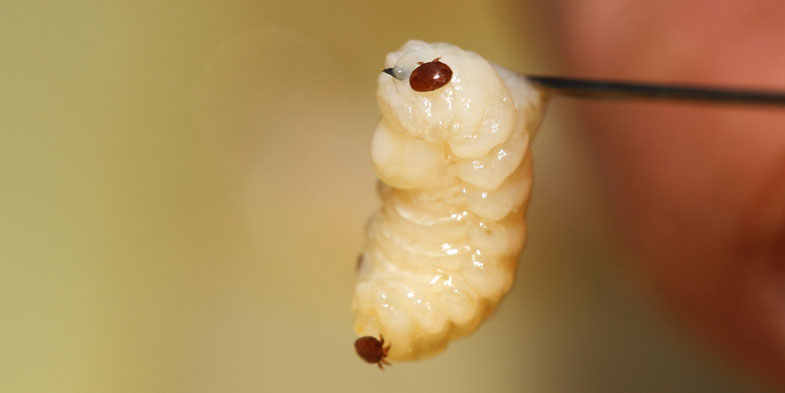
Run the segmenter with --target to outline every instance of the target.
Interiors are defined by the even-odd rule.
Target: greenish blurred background
[[[0,7],[0,392],[478,392],[618,392],[735,391],[752,389],[734,371],[711,357],[653,304],[639,282],[626,273],[603,208],[569,103],[553,102],[534,146],[536,182],[529,212],[529,237],[514,289],[495,316],[475,334],[452,344],[446,353],[424,362],[397,364],[383,373],[354,355],[350,306],[355,258],[362,243],[364,220],[378,206],[369,158],[370,137],[376,121],[375,82],[385,54],[411,38],[454,43],[510,68],[535,73],[559,74],[558,53],[551,53],[547,2],[484,1],[462,4],[445,1],[254,1],[26,2],[5,0]]]

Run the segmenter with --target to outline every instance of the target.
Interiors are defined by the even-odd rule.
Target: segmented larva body
[[[410,41],[386,57],[387,74],[379,75],[377,96],[382,115],[372,138],[372,161],[379,180],[379,193],[384,204],[367,223],[367,239],[358,264],[358,280],[353,299],[354,327],[359,336],[382,336],[391,347],[385,357],[390,360],[409,360],[427,357],[442,351],[450,340],[469,334],[491,313],[511,286],[525,236],[524,216],[531,188],[531,158],[529,144],[542,115],[542,94],[514,73],[489,63],[478,55],[449,44]],[[451,77],[434,90],[415,91],[417,81],[408,79],[422,63],[440,62],[452,71]]]

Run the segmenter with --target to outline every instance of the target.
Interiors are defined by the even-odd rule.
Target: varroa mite
[[[418,62],[419,66],[413,70],[409,78],[410,85],[413,90],[420,92],[433,91],[447,84],[451,79],[453,74],[451,68],[446,64],[439,62],[440,58],[437,58],[428,63]]]
[[[375,337],[367,336],[358,338],[355,342],[355,349],[359,356],[368,363],[376,363],[381,370],[383,370],[383,364],[390,366],[391,364],[385,359],[391,347],[391,344],[384,348],[384,337],[380,334],[378,341]]]

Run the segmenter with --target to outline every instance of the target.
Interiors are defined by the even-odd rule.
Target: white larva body
[[[386,62],[403,81],[384,74],[379,75],[377,96],[382,114],[372,139],[372,162],[380,180],[379,191],[384,205],[367,223],[367,238],[358,267],[358,280],[353,299],[354,326],[358,335],[378,337],[381,333],[391,346],[388,360],[411,360],[430,356],[442,351],[450,340],[471,333],[494,309],[511,286],[525,236],[524,216],[531,188],[531,158],[529,143],[539,123],[543,107],[542,94],[512,72],[490,64],[478,55],[451,45],[409,41],[399,51],[388,54]],[[419,62],[429,62],[437,58],[454,72],[449,83],[433,91],[415,92],[406,78]]]

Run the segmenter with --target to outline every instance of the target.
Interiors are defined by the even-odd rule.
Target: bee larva
[[[382,115],[372,138],[372,162],[380,180],[379,191],[383,204],[367,223],[367,239],[358,264],[358,280],[353,299],[354,327],[361,340],[383,336],[389,346],[383,357],[390,360],[411,360],[432,356],[443,350],[450,340],[470,334],[493,310],[512,285],[516,265],[524,244],[525,232],[524,216],[531,186],[531,158],[529,142],[539,124],[543,108],[543,95],[513,72],[491,64],[476,54],[448,44],[410,41],[386,57],[386,68],[379,78],[377,96]]]

